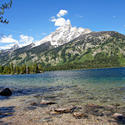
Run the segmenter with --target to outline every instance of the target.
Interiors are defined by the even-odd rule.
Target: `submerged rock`
[[[52,122],[53,121],[52,117],[46,117],[39,120],[41,121],[38,121],[43,123],[44,122]]]
[[[91,104],[87,104],[85,107],[85,112],[96,116],[104,116],[103,112],[105,109],[106,108],[100,105]]]
[[[111,112],[113,111],[106,111],[108,110],[104,111],[103,112],[104,116],[110,117],[110,115],[111,117],[113,113]]]
[[[31,103],[30,104],[30,105],[35,106],[39,105],[37,104],[39,103],[33,102]]]
[[[74,112],[73,115],[76,119],[87,118],[88,118],[88,115],[84,113],[80,112]]]
[[[33,106],[46,106],[54,104],[56,104],[56,102],[45,100],[40,101],[42,102],[31,102],[30,105]]]
[[[86,107],[91,108],[105,108],[103,106],[94,104],[87,104]]]
[[[125,116],[122,114],[118,113],[114,113],[113,115],[113,119],[114,118],[117,120],[125,120]]]
[[[65,108],[58,108],[54,110],[55,112],[62,113],[71,113],[77,108],[75,107],[69,107]]]
[[[39,103],[42,105],[49,105],[56,104],[56,102],[45,100],[43,100]]]
[[[49,114],[53,116],[55,115],[59,115],[61,113],[54,111],[50,111]]]
[[[11,96],[12,95],[12,91],[8,88],[6,88],[4,89],[0,92],[1,97],[2,96]]]

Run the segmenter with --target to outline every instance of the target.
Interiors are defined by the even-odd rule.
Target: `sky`
[[[29,44],[40,40],[44,37],[55,31],[58,27],[62,26],[66,21],[70,21],[73,27],[79,27],[88,28],[93,31],[116,31],[125,34],[125,0],[13,0],[12,8],[7,10],[5,13],[4,17],[7,17],[9,20],[9,24],[4,24],[0,23],[0,49],[6,49],[11,47],[15,44],[19,44],[20,46],[24,46]]]

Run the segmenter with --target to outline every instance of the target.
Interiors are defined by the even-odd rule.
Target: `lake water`
[[[90,102],[95,103],[100,103],[104,104],[111,103],[109,104],[116,103],[120,103],[121,105],[125,103],[125,68],[111,68],[109,69],[95,69],[83,70],[63,71],[56,71],[46,72],[41,74],[37,74],[17,75],[0,75],[0,87],[1,89],[7,87],[11,88],[14,92],[13,96],[19,96],[37,94],[41,94],[45,96],[49,94],[52,95],[58,95],[64,102],[65,103],[69,101],[75,103],[79,101],[79,103],[86,103]]]

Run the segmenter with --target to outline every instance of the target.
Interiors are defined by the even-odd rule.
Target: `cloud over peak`
[[[65,20],[65,19],[61,17],[62,18],[57,18],[57,19],[54,17],[52,17],[51,22],[54,22],[55,24],[55,26],[60,26],[58,27],[63,26],[67,24],[71,22],[70,21],[69,19],[67,20]]]
[[[68,25],[69,24],[70,25],[71,24],[69,19],[66,20],[66,19],[61,16],[63,16],[67,14],[69,12],[66,10],[61,10],[57,13],[57,17],[53,17],[55,16],[51,17],[51,22],[52,22],[56,23],[53,25],[61,27],[62,26],[63,26],[67,24]]]
[[[67,10],[63,10],[63,9],[59,11],[57,15],[57,17],[61,17],[67,14],[69,12]]]

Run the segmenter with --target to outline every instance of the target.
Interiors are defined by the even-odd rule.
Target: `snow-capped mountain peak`
[[[41,40],[36,43],[37,46],[46,42],[50,41],[51,43],[51,45],[56,46],[56,47],[64,44],[67,43],[72,40],[78,37],[82,34],[86,34],[91,32],[91,30],[82,28],[80,27],[81,28],[73,27],[71,25],[70,20],[67,20],[64,25],[57,28],[55,32],[53,32],[49,35],[45,37]]]

